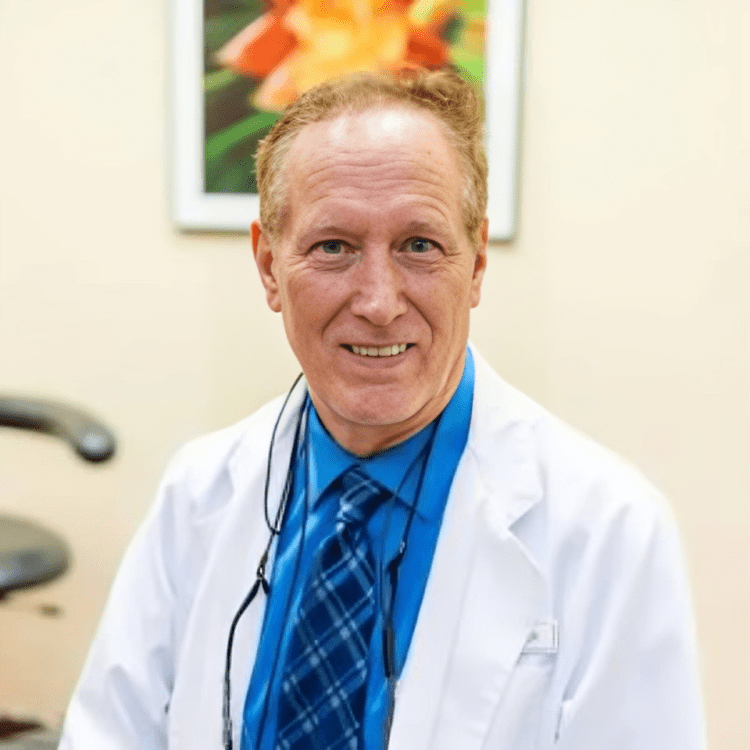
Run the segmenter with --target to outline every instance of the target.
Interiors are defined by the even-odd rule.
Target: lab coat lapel
[[[540,572],[512,531],[512,524],[537,503],[543,493],[533,445],[533,424],[524,401],[516,402],[512,390],[488,370],[488,366],[475,354],[477,369],[472,425],[466,450],[456,472],[412,643],[399,687],[389,750],[477,750],[481,747],[509,677],[536,620],[545,615],[546,585]],[[511,400],[496,400],[498,383]],[[490,377],[497,381],[488,389]]]

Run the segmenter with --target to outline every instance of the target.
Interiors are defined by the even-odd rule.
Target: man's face
[[[307,378],[313,401],[326,428],[344,447],[364,456],[402,440],[433,421],[446,405],[462,376],[471,308],[478,304],[486,258],[487,220],[476,239],[467,236],[461,208],[462,174],[454,147],[448,143],[438,122],[431,115],[404,108],[373,110],[306,126],[295,139],[287,161],[288,208],[280,238],[273,245],[256,221],[252,230],[254,251],[271,309],[281,311],[289,342]]]

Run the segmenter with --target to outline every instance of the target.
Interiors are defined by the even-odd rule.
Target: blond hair
[[[273,241],[281,234],[288,199],[285,169],[289,151],[300,130],[308,124],[332,120],[339,116],[357,114],[394,105],[409,107],[432,114],[442,125],[447,139],[456,148],[463,171],[462,209],[465,227],[469,237],[475,240],[487,206],[487,163],[483,142],[483,118],[481,104],[472,86],[454,72],[442,70],[394,78],[368,73],[357,73],[330,80],[305,92],[289,106],[267,136],[260,142],[256,157],[257,180],[260,199],[260,219],[265,231]]]

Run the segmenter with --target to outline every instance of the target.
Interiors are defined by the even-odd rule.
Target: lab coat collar
[[[539,463],[539,448],[537,441],[536,426],[542,415],[546,414],[542,408],[526,396],[503,381],[471,345],[476,365],[476,378],[472,419],[468,443],[474,455],[479,473],[487,496],[494,498],[492,507],[498,527],[507,529],[523,516],[543,497],[542,475]]]

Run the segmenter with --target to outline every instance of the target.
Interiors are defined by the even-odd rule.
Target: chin
[[[393,426],[407,421],[419,411],[418,407],[412,408],[412,404],[404,400],[403,393],[397,394],[396,398],[387,393],[353,393],[349,398],[329,401],[331,408],[343,419],[353,424],[358,424],[364,426]]]
[[[385,427],[397,425],[407,421],[412,415],[409,410],[394,410],[379,408],[367,409],[362,407],[351,410],[343,410],[339,413],[341,417],[352,424],[370,427],[376,427],[380,426]]]

